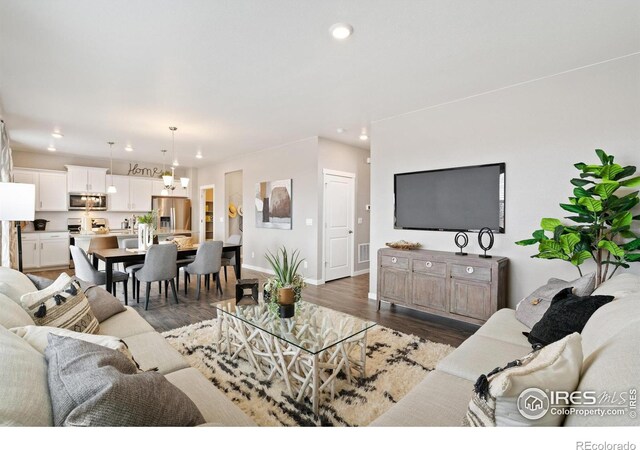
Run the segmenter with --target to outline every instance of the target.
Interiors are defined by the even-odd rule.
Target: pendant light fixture
[[[173,184],[173,177],[169,175],[165,175],[166,172],[165,157],[167,150],[161,150],[161,151],[163,155],[163,166],[162,177],[164,185],[164,187],[159,195],[164,196],[170,195],[169,194],[167,187],[168,186]]]
[[[172,150],[173,154],[172,159],[173,157],[172,170],[172,179],[171,184],[173,184],[173,180],[175,175],[175,167],[179,167],[179,163],[176,157],[175,152],[175,131],[177,131],[177,127],[171,126],[169,128],[172,133]],[[188,177],[180,177],[181,186],[186,190],[188,186],[190,181]]]
[[[110,147],[110,173],[111,181],[110,185],[107,189],[107,193],[109,194],[113,194],[117,193],[117,189],[113,183],[113,148],[114,142],[109,141],[108,143]]]

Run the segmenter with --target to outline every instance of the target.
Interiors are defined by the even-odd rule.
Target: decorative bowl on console
[[[392,242],[387,242],[385,245],[391,248],[398,249],[411,250],[420,248],[423,245],[417,242],[410,242],[403,240],[398,240],[400,241]]]

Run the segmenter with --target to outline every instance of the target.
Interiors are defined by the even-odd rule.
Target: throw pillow
[[[42,290],[50,286],[55,281],[50,279],[36,275],[32,274],[26,274],[26,275],[29,279],[35,286],[38,290]]]
[[[47,380],[47,364],[44,356],[36,351],[27,342],[0,326],[0,399],[0,426],[51,426],[53,422],[50,395]],[[3,441],[8,448],[12,447],[5,434]]]
[[[88,300],[91,309],[99,323],[100,323],[121,312],[126,311],[126,309],[118,299],[101,287],[93,285],[83,290]]]
[[[547,345],[575,332],[581,333],[585,325],[591,316],[597,309],[613,300],[614,296],[591,296],[583,297],[573,294],[571,288],[566,288],[557,294],[553,299],[548,310],[545,313],[540,321],[534,325],[529,333],[525,332],[523,333],[534,347]]]
[[[26,311],[19,305],[7,296],[0,294],[0,325],[8,329],[10,328],[28,325],[33,325],[34,323],[32,319]]]
[[[549,307],[552,299],[562,290],[572,286],[575,294],[581,297],[591,295],[595,287],[595,272],[594,272],[572,281],[566,281],[554,278],[550,278],[546,285],[540,287],[524,299],[519,302],[516,308],[515,318],[528,327],[531,328],[540,320]]]
[[[32,292],[36,289],[34,285],[26,275],[16,270],[5,267],[0,267],[0,292],[13,300],[20,305],[20,300],[21,296],[27,293]]]
[[[44,352],[48,363],[48,379],[55,426],[194,426],[205,422],[203,416],[189,397],[171,383],[161,374],[154,372],[137,373],[135,365],[120,352],[81,340],[48,334],[49,344]]]
[[[510,363],[504,368],[498,368],[487,375],[482,375],[475,384],[473,396],[463,421],[464,426],[560,426],[564,419],[564,415],[553,413],[553,406],[566,406],[566,403],[551,403],[547,393],[551,391],[562,391],[573,392],[578,385],[583,359],[580,334],[574,333],[565,338],[539,350],[532,352],[524,358]]]
[[[21,302],[23,307],[33,319],[36,325],[44,325],[69,329],[73,331],[87,333],[97,333],[99,329],[99,324],[89,305],[88,301],[77,281],[71,279],[66,273],[62,273],[54,283],[46,289],[26,294],[21,297]]]
[[[135,364],[139,369],[139,366],[133,357],[126,343],[122,340],[116,337],[111,336],[80,333],[65,329],[46,326],[40,326],[31,325],[27,326],[17,327],[9,329],[15,334],[23,339],[39,352],[43,355],[48,344],[48,338],[49,332],[56,335],[70,337],[99,345],[121,352]]]

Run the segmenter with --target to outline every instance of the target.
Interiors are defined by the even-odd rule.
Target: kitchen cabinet
[[[36,187],[35,211],[68,211],[67,184],[67,173],[58,171],[36,170],[16,169],[14,172],[14,182],[34,184]]]
[[[181,184],[179,178],[176,178],[173,183],[174,189],[172,190],[169,189],[169,196],[182,197],[190,197],[190,188],[184,189]],[[164,183],[162,179],[153,179],[152,196],[161,196],[164,188]]]
[[[53,233],[27,233],[23,234],[23,265],[24,269],[31,269],[68,266],[70,257],[69,254],[69,240],[68,233],[64,232]]]
[[[113,176],[113,183],[117,190],[116,194],[109,194],[109,198],[108,207],[109,211],[127,211],[138,212],[149,211],[151,208],[151,199],[153,187],[153,181],[150,179],[124,176]]]
[[[106,168],[97,168],[78,166],[66,165],[68,178],[67,187],[68,193],[106,193]]]

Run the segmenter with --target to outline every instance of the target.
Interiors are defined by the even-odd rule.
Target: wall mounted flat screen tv
[[[497,163],[484,165],[415,172],[394,174],[395,229],[452,231],[478,231],[484,227],[488,227],[495,233],[505,233],[505,163]]]

